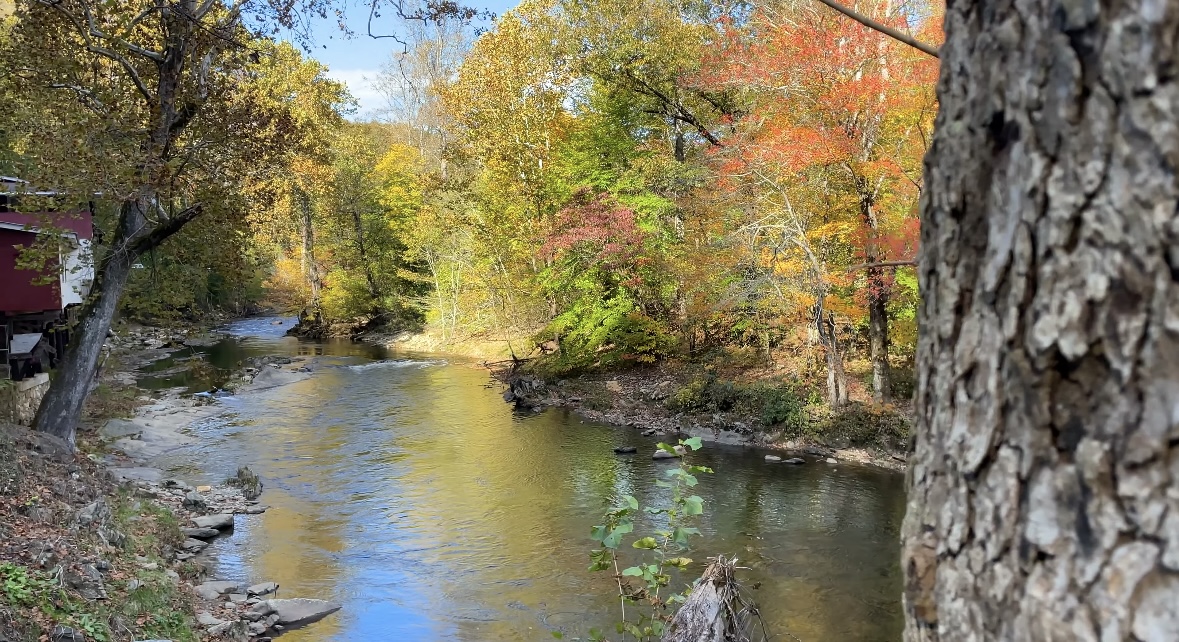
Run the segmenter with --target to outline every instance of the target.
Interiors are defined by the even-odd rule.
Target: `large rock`
[[[280,586],[274,582],[265,582],[249,586],[246,593],[251,596],[264,596],[276,592]]]
[[[188,538],[203,539],[211,539],[217,537],[221,532],[214,528],[185,528],[180,530],[184,536]]]
[[[93,524],[103,524],[110,520],[111,514],[110,508],[102,497],[82,508],[76,515],[76,520],[79,525],[86,526]]]
[[[234,593],[240,593],[244,592],[245,588],[241,582],[229,581],[207,581],[193,588],[195,593],[205,599],[212,600],[216,599],[225,594]]]
[[[193,509],[205,509],[207,502],[203,495],[194,490],[185,494],[183,501],[183,506]]]
[[[162,481],[164,477],[164,473],[160,469],[147,467],[113,467],[107,469],[107,473],[115,483],[120,483],[128,481],[141,481],[151,483],[158,483]]]
[[[208,542],[192,538],[188,538],[182,543],[181,548],[184,550],[195,553],[199,552],[208,546]]]
[[[801,458],[791,458],[783,461],[783,463],[787,464],[800,465],[805,463],[805,460]]]
[[[224,620],[219,619],[207,612],[202,612],[196,615],[196,618],[199,625],[207,627],[217,626],[223,624]]]
[[[277,599],[267,600],[266,603],[274,612],[278,616],[277,623],[286,626],[310,623],[318,620],[341,609],[340,604],[323,600],[306,598],[295,598],[291,599]]]
[[[234,518],[233,514],[216,514],[193,518],[192,522],[196,528],[211,528],[219,531],[230,530],[234,528]]]
[[[772,455],[765,455],[765,462],[779,462],[783,460],[780,456]]]

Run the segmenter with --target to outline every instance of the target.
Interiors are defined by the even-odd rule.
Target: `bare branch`
[[[863,15],[833,0],[817,0],[820,2],[868,27],[935,58],[939,57],[938,49],[928,44],[921,42],[910,36]]]
[[[847,271],[854,271],[868,269],[872,269],[896,267],[915,267],[917,263],[916,259],[910,259],[906,260],[890,261],[882,262],[861,264],[849,266],[844,269]]]

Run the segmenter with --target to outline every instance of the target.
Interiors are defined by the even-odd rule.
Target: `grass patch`
[[[88,396],[83,407],[84,417],[95,422],[100,422],[111,419],[131,417],[140,403],[137,398],[142,393],[135,385],[107,381],[99,384]]]

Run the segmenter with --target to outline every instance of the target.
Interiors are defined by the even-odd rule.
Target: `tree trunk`
[[[869,267],[867,271],[868,289],[867,293],[869,316],[869,347],[873,378],[873,400],[878,403],[883,403],[891,400],[891,375],[888,354],[889,345],[887,307],[891,289],[885,277],[884,267]],[[865,243],[865,264],[876,265],[882,260],[879,244],[879,224],[874,208],[874,200],[870,191],[871,187],[866,181],[862,181],[860,201],[861,214],[868,236]]]
[[[891,400],[891,369],[888,356],[889,340],[887,305],[889,297],[888,286],[884,278],[883,268],[871,268],[868,273],[869,291],[868,297],[869,319],[869,343],[873,385],[873,400],[877,403],[885,403]]]
[[[40,405],[34,421],[36,429],[63,439],[73,447],[75,443],[75,432],[97,368],[102,349],[132,268],[139,254],[131,248],[128,238],[142,227],[144,220],[142,203],[131,201],[124,203],[120,219],[120,230],[113,247],[123,249],[107,253],[97,271],[90,293],[71,334],[71,339],[59,363],[51,385]]]
[[[379,313],[381,304],[380,299],[380,293],[377,286],[370,261],[368,260],[367,250],[364,238],[364,228],[363,221],[360,211],[353,209],[352,214],[356,239],[356,244],[360,262],[364,273],[369,290],[370,296],[373,298],[374,314]]]
[[[951,2],[947,11],[936,133],[927,160],[922,208],[921,290],[916,439],[909,472],[909,503],[903,531],[905,640],[1179,641],[1179,287],[1179,133],[1179,78],[1175,73],[1179,6],[1172,2],[1110,3],[1028,0],[1024,2]]]
[[[320,291],[322,287],[322,283],[315,257],[314,247],[315,243],[311,201],[308,195],[303,189],[296,187],[294,195],[300,211],[302,234],[302,259],[305,276],[310,287],[311,295],[310,305],[314,314],[318,316],[320,309]]]
[[[848,389],[843,354],[839,343],[833,315],[825,310],[823,306],[823,300],[821,296],[813,308],[813,318],[820,342],[823,347],[827,364],[828,402],[831,408],[840,408],[848,403]]]

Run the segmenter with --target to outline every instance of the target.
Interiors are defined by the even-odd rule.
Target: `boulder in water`
[[[637,452],[637,447],[617,447],[613,449],[614,453],[619,454],[633,454]]]
[[[765,461],[770,463],[774,463],[782,461],[782,459],[780,456],[772,455],[765,455]]]
[[[340,604],[323,600],[306,598],[294,598],[292,599],[273,599],[266,602],[270,608],[278,616],[277,623],[286,626],[310,623],[318,620],[341,609]]]
[[[217,514],[198,517],[193,518],[192,522],[196,528],[211,528],[220,531],[231,530],[234,526],[234,516],[231,514]]]

